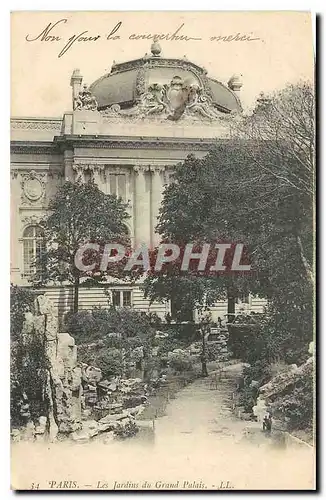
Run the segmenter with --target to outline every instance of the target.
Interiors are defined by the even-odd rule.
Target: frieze
[[[33,119],[29,120],[23,119],[11,119],[11,128],[16,129],[24,129],[47,130],[61,130],[62,125],[62,121],[56,120],[37,120]]]

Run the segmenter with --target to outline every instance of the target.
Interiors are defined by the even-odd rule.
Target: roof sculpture
[[[151,47],[151,54],[146,54],[141,58],[117,64],[113,63],[111,71],[98,79],[88,89],[85,85],[74,99],[74,109],[98,110],[105,117],[116,117],[137,120],[146,118],[164,120],[177,121],[189,118],[207,121],[215,121],[227,116],[240,113],[242,109],[238,95],[242,85],[240,77],[235,75],[230,78],[227,85],[207,76],[207,70],[189,61],[185,56],[180,59],[162,57],[160,45],[155,41]],[[79,70],[75,70],[72,79],[81,83]]]

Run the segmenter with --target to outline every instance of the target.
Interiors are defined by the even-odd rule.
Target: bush
[[[117,309],[112,307],[108,309],[96,308],[91,311],[81,311],[75,314],[68,314],[66,320],[66,327],[68,331],[75,339],[78,346],[78,360],[101,369],[104,377],[108,378],[112,376],[125,375],[127,370],[128,361],[135,361],[134,355],[136,347],[143,347],[145,371],[150,361],[150,351],[155,335],[155,330],[153,326],[153,318],[132,309],[125,308]]]
[[[114,430],[114,434],[117,438],[121,439],[124,439],[135,436],[139,431],[139,429],[135,421],[131,420],[128,420],[125,424],[121,424],[117,426],[118,427]]]
[[[122,376],[124,371],[124,365],[122,352],[120,349],[110,348],[111,349],[104,348],[100,348],[95,350],[86,350],[80,358],[83,362],[101,369],[104,378],[109,378],[113,376]]]
[[[179,373],[184,371],[188,371],[192,370],[192,361],[190,356],[187,352],[180,350],[177,351],[179,352],[171,352],[168,358],[168,363],[171,369],[172,368],[175,372]]]
[[[108,309],[95,308],[91,311],[80,311],[77,313],[68,313],[66,316],[66,329],[75,339],[77,344],[90,343],[102,339],[111,333],[115,333],[123,339],[136,337],[145,338],[154,338],[155,332],[151,320],[148,316],[131,309],[127,308],[116,309],[112,307]]]

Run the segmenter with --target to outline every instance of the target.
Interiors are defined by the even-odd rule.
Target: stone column
[[[64,154],[64,176],[65,180],[74,181],[75,176],[73,168],[73,152],[71,151],[65,151]]]
[[[151,174],[152,172],[151,179],[151,242],[152,246],[157,246],[160,240],[160,236],[155,232],[155,228],[158,222],[159,210],[161,205],[162,199],[163,188],[162,173],[163,175],[166,167],[159,166],[150,166]]]
[[[70,86],[72,87],[72,101],[73,111],[75,108],[75,104],[79,94],[80,88],[81,90],[81,85],[83,78],[81,74],[79,69],[75,69],[72,74],[70,82]]]
[[[150,235],[150,195],[147,183],[146,182],[146,171],[148,171],[148,166],[140,165],[134,165],[135,181],[134,210],[135,245],[144,244],[142,243],[149,245],[151,240]]]

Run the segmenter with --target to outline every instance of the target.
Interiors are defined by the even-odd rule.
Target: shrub
[[[179,373],[184,371],[188,371],[192,370],[192,361],[190,356],[187,352],[180,350],[177,351],[179,352],[174,352],[169,354],[168,361],[169,365],[175,372]]]
[[[147,316],[132,309],[126,308],[117,309],[111,306],[109,309],[95,308],[91,311],[80,311],[74,314],[70,313],[66,315],[66,326],[67,330],[75,339],[77,344],[86,343],[90,343],[103,338],[107,336],[111,333],[116,333],[124,339],[136,337],[145,338],[153,338],[155,334],[151,321]]]
[[[123,359],[122,350],[113,348],[108,349],[106,348],[101,348],[94,350],[86,350],[81,357],[83,362],[101,369],[104,378],[109,378],[112,376],[123,375],[124,369],[124,364]]]
[[[124,424],[122,424],[118,425],[114,431],[114,435],[118,438],[120,439],[124,439],[135,436],[139,431],[139,429],[135,421],[131,420],[129,420]]]

